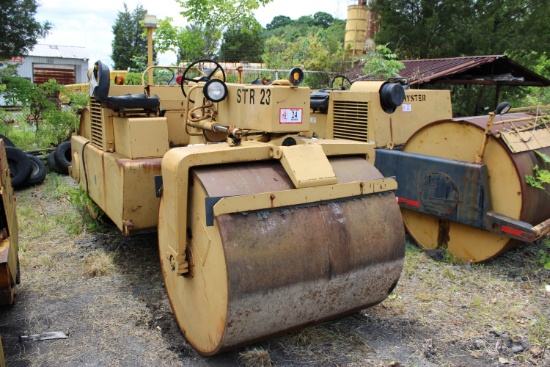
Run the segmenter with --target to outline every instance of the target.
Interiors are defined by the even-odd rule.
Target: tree
[[[544,61],[548,54],[548,44],[550,40],[550,7],[547,0],[460,0],[450,1],[416,0],[376,0],[370,4],[371,8],[380,18],[380,31],[375,37],[376,44],[384,44],[394,49],[401,59],[435,58],[480,55],[505,54],[526,67],[539,70],[542,75],[548,76],[550,72],[550,65]],[[480,106],[489,106],[493,104],[496,96],[496,88],[483,86],[453,86],[452,90],[453,110],[456,115],[469,115],[479,113]],[[501,89],[501,98],[521,100],[533,90],[524,88],[513,87]],[[539,98],[543,100],[547,97],[542,93]]]
[[[411,0],[376,0],[371,4],[371,8],[380,18],[381,29],[374,39],[379,44],[386,44],[398,51],[400,57],[405,59],[451,57],[464,55],[501,54],[512,52],[526,54],[532,51],[542,52],[547,51],[547,45],[550,40],[550,26],[547,20],[550,15],[550,8],[547,1],[531,0],[465,0],[445,1]]]
[[[262,57],[268,68],[283,70],[298,66],[302,67],[307,71],[314,71],[322,73],[307,73],[303,84],[313,88],[320,88],[328,86],[332,76],[336,73],[341,74],[345,71],[344,43],[345,27],[345,22],[334,18],[327,13],[319,12],[311,16],[303,16],[295,21],[277,16],[272,20],[270,29],[265,29],[263,35],[266,40]]]
[[[397,55],[390,50],[386,45],[379,45],[373,50],[372,50],[366,54],[366,61],[363,67],[363,73],[383,80],[389,78],[398,76],[399,71],[404,68],[404,64],[397,60]]]
[[[262,31],[261,25],[255,20],[251,26],[236,25],[229,27],[224,34],[220,52],[220,60],[231,62],[245,61],[256,62],[261,62],[261,56],[263,52],[264,41],[261,35]]]
[[[5,60],[15,56],[26,55],[31,48],[37,44],[37,39],[45,37],[51,28],[51,23],[47,22],[41,23],[37,22],[34,18],[37,8],[36,0],[0,0],[0,60]]]
[[[26,106],[30,101],[33,88],[33,84],[27,79],[18,76],[16,66],[12,64],[6,64],[4,68],[0,68],[0,94],[4,99],[7,105],[15,106],[16,105]]]
[[[290,17],[282,15],[278,15],[273,18],[271,22],[266,25],[266,30],[270,30],[286,26],[287,25],[291,24],[294,22]]]
[[[135,58],[143,57],[147,55],[147,36],[142,25],[144,17],[148,12],[139,4],[131,14],[129,11],[126,3],[124,3],[124,10],[118,12],[116,21],[112,28],[114,36],[112,43],[112,52],[111,57],[114,63],[114,69],[140,69],[140,65]],[[153,55],[156,60],[156,51]]]
[[[288,17],[284,16],[277,16],[273,18],[272,22],[267,25],[264,31],[264,38],[267,39],[274,36],[285,39],[287,41],[295,41],[301,37],[305,37],[310,34],[327,31],[327,34],[336,32],[341,33],[341,38],[338,42],[343,43],[345,32],[345,21],[337,19],[326,13],[322,12],[319,12],[312,15],[301,16],[298,20],[292,20]],[[323,35],[321,38],[325,38]]]
[[[255,21],[253,14],[254,10],[258,9],[260,5],[265,5],[273,0],[176,0],[183,9],[181,13],[192,25],[199,25],[205,29],[209,30],[209,35],[216,43],[216,47],[221,39],[223,32],[231,26],[244,25],[249,25]]]
[[[177,54],[177,62],[188,62],[203,58],[214,58],[218,41],[213,37],[214,31],[204,26],[193,24],[189,25],[184,28],[172,25],[173,19],[169,17],[158,21],[158,27],[155,31],[155,38],[154,40],[156,49],[160,52],[172,51]]]
[[[334,22],[334,17],[329,14],[325,12],[318,12],[313,15],[314,25],[324,28],[322,29],[326,29],[331,26]]]

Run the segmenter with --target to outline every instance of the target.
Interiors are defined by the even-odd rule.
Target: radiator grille
[[[100,149],[103,149],[103,131],[101,115],[101,104],[91,97],[90,106],[91,132],[91,144]]]
[[[335,100],[333,109],[334,113],[334,138],[337,138],[368,142],[368,102],[341,101]]]

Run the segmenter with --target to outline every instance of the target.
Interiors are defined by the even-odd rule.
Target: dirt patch
[[[380,305],[343,318],[271,339],[244,349],[209,358],[201,357],[189,346],[175,322],[165,291],[158,258],[156,234],[144,234],[126,239],[110,224],[94,227],[84,214],[68,201],[68,191],[72,186],[71,178],[49,174],[44,185],[17,192],[21,249],[21,284],[18,288],[15,305],[0,309],[0,327],[7,366],[399,366],[550,366],[550,352],[545,350],[550,342],[550,294],[545,287],[550,281],[550,273],[538,264],[543,244],[527,245],[483,265],[453,264],[439,254],[427,254],[408,244],[405,268],[398,286],[392,295]],[[69,338],[43,341],[20,341],[20,336],[37,334],[62,330]]]

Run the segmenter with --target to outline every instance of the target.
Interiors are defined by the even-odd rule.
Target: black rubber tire
[[[48,156],[47,157],[47,161],[49,166],[55,173],[62,174],[62,172],[55,160],[55,150],[51,152],[50,152]]]
[[[15,145],[10,139],[5,136],[0,134],[0,138],[4,140],[4,143],[5,147],[15,147]]]
[[[13,188],[18,188],[22,187],[28,179],[32,172],[32,168],[30,160],[26,154],[22,151],[16,148],[12,147],[6,147],[6,154],[10,171],[11,181]]]
[[[72,163],[72,157],[71,144],[69,140],[58,145],[54,152],[55,161],[62,174],[68,175],[69,171],[68,170]]]
[[[43,183],[47,173],[47,170],[45,165],[40,158],[34,155],[27,154],[30,160],[32,169],[31,170],[31,174],[28,180],[26,181],[25,186],[32,186]]]

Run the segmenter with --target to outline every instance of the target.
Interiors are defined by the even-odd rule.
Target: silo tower
[[[377,16],[368,10],[369,0],[348,0],[348,6],[346,27],[345,40],[345,46],[354,59],[359,57],[364,53],[366,48],[374,48],[374,36],[379,29],[379,24]]]

